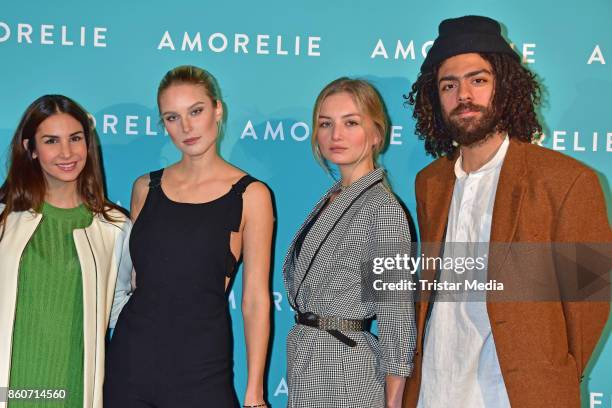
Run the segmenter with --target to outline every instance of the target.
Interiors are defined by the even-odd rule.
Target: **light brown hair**
[[[207,71],[199,67],[188,65],[182,65],[174,68],[167,72],[162,79],[158,87],[157,96],[158,110],[159,106],[160,98],[163,92],[171,86],[177,84],[189,84],[200,85],[204,88],[207,95],[212,101],[215,106],[220,100],[220,93],[218,85],[214,77]]]
[[[377,90],[369,82],[359,79],[353,79],[346,77],[342,77],[333,81],[323,88],[316,100],[313,111],[311,146],[315,157],[326,171],[331,172],[328,164],[321,154],[318,145],[318,122],[321,106],[323,102],[328,96],[344,92],[351,96],[361,114],[371,119],[380,138],[378,143],[373,150],[373,156],[374,168],[378,167],[377,160],[379,154],[386,147],[388,140],[388,130],[389,126],[386,111],[381,97]]]

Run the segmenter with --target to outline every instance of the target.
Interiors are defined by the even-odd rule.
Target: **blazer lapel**
[[[520,142],[510,138],[510,144],[501,170],[496,192],[492,218],[490,243],[494,245],[489,247],[488,279],[495,279],[507,255],[517,227],[521,208],[526,189],[525,184],[526,169],[523,148]]]
[[[382,180],[384,173],[384,169],[380,168],[372,171],[358,180],[336,197],[323,211],[305,238],[302,247],[301,252],[296,262],[294,282],[295,282],[295,290],[304,277],[314,266],[315,258],[320,256],[323,261],[327,260],[331,254],[322,251],[322,247],[326,242],[327,238],[335,227],[351,206],[368,188]],[[336,189],[332,187],[324,197],[324,199]],[[332,245],[332,249],[336,245]]]
[[[96,329],[97,299],[98,295],[97,291],[97,262],[95,253],[88,235],[84,229],[75,229],[73,233],[74,240],[80,262],[82,276],[83,296],[83,317],[84,351],[84,386],[86,391],[92,389],[93,376],[91,374],[95,371]],[[87,391],[84,398],[89,399],[89,394]]]
[[[287,250],[282,269],[285,281],[285,285],[288,294],[292,299],[295,295],[294,290],[295,290],[294,285],[295,280],[294,277],[296,269],[296,265],[292,261],[292,259],[297,239],[301,234],[304,229],[312,219],[321,209],[321,208],[325,203],[329,195],[339,187],[341,181],[338,181],[322,196],[308,215],[294,236]]]
[[[426,191],[422,194],[425,198],[425,203],[417,203],[425,206],[422,211],[425,215],[425,219],[419,221],[419,227],[421,243],[421,252],[427,257],[440,257],[444,243],[449,211],[456,177],[454,171],[454,165],[456,160],[444,158],[439,172],[426,183],[425,187]],[[420,301],[417,305],[417,325],[419,329],[417,335],[417,349],[421,349],[423,344],[423,335],[430,308],[430,299],[432,294],[431,290],[421,290],[420,295]],[[435,279],[437,270],[423,268],[419,279],[431,282]]]
[[[425,225],[421,225],[421,243],[426,245],[425,249],[429,256],[439,256],[441,251],[446,231],[450,206],[452,199],[455,181],[454,164],[456,160],[443,159],[445,164],[440,173],[428,183],[427,187],[428,191],[425,193],[427,206],[424,210],[426,215]],[[433,280],[436,270],[424,270],[424,279]]]
[[[30,211],[14,212],[9,215],[3,237],[0,243],[0,358],[0,386],[7,386],[9,382],[9,372],[11,357],[13,331],[18,288],[18,277],[21,257],[28,243],[43,218],[40,214]],[[0,400],[0,407],[6,407],[5,403]]]

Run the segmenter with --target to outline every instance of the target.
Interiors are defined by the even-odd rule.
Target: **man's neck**
[[[497,132],[493,135],[481,143],[477,143],[471,146],[460,146],[462,157],[462,168],[467,174],[478,170],[492,159],[502,144],[505,138],[505,134]]]

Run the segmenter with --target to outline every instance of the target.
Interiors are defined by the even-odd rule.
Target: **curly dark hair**
[[[525,142],[531,142],[542,134],[542,127],[537,118],[536,107],[541,102],[541,89],[535,75],[510,55],[499,53],[479,53],[481,57],[490,63],[495,81],[495,87],[492,105],[495,114],[498,120],[495,130],[501,132],[507,132],[509,136]],[[438,93],[437,76],[441,64],[429,71],[421,73],[411,88],[409,95],[403,95],[409,105],[414,105],[413,116],[416,120],[416,133],[420,139],[425,141],[426,152],[436,158],[444,156],[453,157],[457,147],[453,145],[453,140],[444,121]]]

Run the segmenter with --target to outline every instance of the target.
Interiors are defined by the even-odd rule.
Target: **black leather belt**
[[[355,341],[342,333],[341,331],[363,331],[367,330],[367,320],[351,319],[346,319],[335,317],[323,317],[311,312],[307,312],[303,313],[297,313],[295,317],[296,323],[326,331],[341,342],[351,347],[357,346]]]

